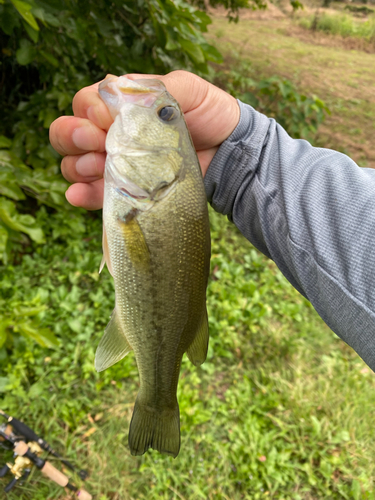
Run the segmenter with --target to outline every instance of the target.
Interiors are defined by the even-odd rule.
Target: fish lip
[[[154,80],[150,79],[150,88],[146,85],[148,80],[130,80],[125,77],[116,77],[112,75],[108,75],[106,79],[101,82],[99,86],[99,94],[106,104],[113,118],[119,113],[119,109],[124,106],[135,105],[140,107],[149,109],[155,107],[155,102],[160,103],[163,99],[169,95],[164,85],[161,81],[154,79],[161,84],[161,88],[152,88],[152,83]]]

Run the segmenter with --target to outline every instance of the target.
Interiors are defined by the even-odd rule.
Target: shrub
[[[39,244],[44,241],[42,228],[37,226],[32,216],[41,204],[68,210],[63,194],[65,185],[58,173],[58,156],[48,143],[48,129],[52,121],[63,113],[70,114],[72,98],[78,89],[103,78],[106,73],[149,72],[165,72],[178,68],[189,69],[201,74],[209,74],[208,61],[222,61],[219,52],[205,41],[202,34],[210,22],[208,15],[183,1],[159,0],[140,1],[107,0],[78,2],[71,0],[52,0],[47,3],[37,0],[5,0],[0,2],[1,80],[0,104],[3,116],[0,126],[2,152],[0,158],[2,170],[0,181],[0,259],[5,260],[21,245],[24,252],[30,238]]]
[[[231,68],[238,68],[219,72],[217,75],[216,82],[234,96],[243,102],[251,105],[259,111],[276,120],[292,137],[313,140],[318,127],[329,110],[323,101],[315,95],[309,96],[299,92],[295,85],[287,79],[276,76],[256,81],[252,78],[251,65],[245,62],[236,61],[236,64],[231,63]]]
[[[299,19],[300,26],[309,29],[322,31],[344,37],[353,37],[362,38],[372,43],[375,42],[375,14],[371,15],[366,21],[360,21],[347,14],[336,14],[332,15],[327,13],[317,13],[313,16],[304,16]]]

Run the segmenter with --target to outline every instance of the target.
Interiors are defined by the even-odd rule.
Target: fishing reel
[[[88,473],[83,470],[77,471],[75,467],[53,450],[49,444],[40,437],[31,429],[22,422],[0,410],[0,415],[8,422],[0,425],[0,444],[2,448],[14,451],[14,463],[6,463],[0,470],[0,479],[9,473],[13,475],[12,480],[5,486],[4,491],[7,493],[13,489],[17,484],[23,484],[27,479],[31,471],[32,467],[38,468],[44,475],[57,484],[70,490],[81,500],[91,500],[92,496],[87,491],[82,488],[78,488],[70,482],[68,477],[49,462],[41,457],[43,450],[59,459],[64,465],[73,471],[77,472],[81,479],[84,480],[88,477]]]

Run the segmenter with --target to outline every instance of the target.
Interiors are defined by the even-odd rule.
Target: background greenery
[[[300,90],[285,75],[260,77],[240,54],[226,58],[224,66],[215,40],[209,44],[204,36],[210,21],[202,2],[162,1],[41,1],[0,0],[1,74],[0,175],[0,369],[1,408],[25,420],[72,461],[92,472],[86,488],[100,500],[136,498],[159,499],[374,498],[370,413],[374,397],[368,390],[375,383],[362,361],[321,323],[307,301],[291,288],[274,265],[257,252],[226,220],[211,212],[213,250],[208,298],[211,339],[208,360],[199,370],[184,360],[179,391],[183,445],[177,461],[151,452],[140,458],[130,457],[126,441],[138,377],[133,356],[98,375],[94,370],[94,353],[115,302],[112,281],[105,270],[99,280],[98,270],[101,257],[101,214],[70,208],[63,197],[67,185],[59,173],[59,158],[48,144],[48,126],[58,115],[71,112],[71,99],[78,89],[104,77],[106,73],[163,72],[179,68],[190,69],[227,89],[233,95],[275,118],[294,136],[312,140],[328,108],[315,94]],[[29,482],[8,496],[12,499],[68,498],[35,470]],[[212,1],[211,5],[229,7],[229,17],[234,20],[246,1]]]

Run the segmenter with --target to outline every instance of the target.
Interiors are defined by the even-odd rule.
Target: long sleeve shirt
[[[375,170],[361,168],[346,155],[327,149],[312,147],[306,140],[292,139],[281,126],[249,106],[239,102],[241,114],[239,123],[229,138],[222,144],[211,162],[205,177],[207,198],[215,210],[228,216],[250,242],[264,254],[273,260],[292,285],[309,300],[327,325],[359,354],[375,372]]]

